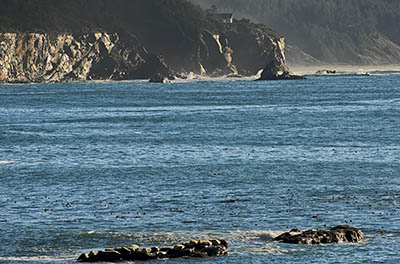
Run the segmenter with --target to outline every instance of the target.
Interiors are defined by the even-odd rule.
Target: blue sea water
[[[50,84],[0,85],[0,263],[73,263],[82,252],[124,245],[159,246],[176,244],[190,239],[215,238],[228,239],[231,253],[223,257],[200,260],[167,260],[166,263],[400,263],[400,76],[398,72],[385,72],[370,76],[311,76],[305,81],[200,80],[163,84],[152,84],[145,82],[93,82]],[[365,243],[330,245],[288,245],[271,242],[271,238],[292,228],[323,228],[346,223],[362,229],[367,237]]]

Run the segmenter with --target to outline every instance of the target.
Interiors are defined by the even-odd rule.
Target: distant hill
[[[324,63],[345,64],[400,64],[400,1],[394,0],[273,0],[190,0],[206,9],[211,9],[212,4],[217,7],[216,12],[233,12],[236,17],[248,17],[258,22],[263,23],[278,31],[286,37],[288,44],[294,47],[288,51],[288,60],[297,64],[305,63],[300,60],[305,58],[312,63],[313,58],[303,56],[299,56],[299,49]]]

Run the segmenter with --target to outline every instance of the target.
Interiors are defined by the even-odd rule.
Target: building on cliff
[[[229,24],[233,23],[233,14],[231,13],[220,13],[215,15],[217,16],[217,17],[221,19],[223,23],[225,23]]]

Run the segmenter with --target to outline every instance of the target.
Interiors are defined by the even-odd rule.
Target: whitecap
[[[57,263],[55,262],[65,263],[66,260],[71,260],[75,259],[71,257],[65,258],[49,256],[21,256],[19,257],[15,256],[11,256],[9,257],[0,257],[0,262],[24,262],[29,263],[42,262],[46,262]]]

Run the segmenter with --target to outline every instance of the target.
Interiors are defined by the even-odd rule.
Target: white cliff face
[[[285,39],[282,37],[278,39],[271,39],[271,43],[274,48],[273,52],[273,56],[274,58],[280,66],[280,72],[283,73],[283,72],[288,70],[286,65],[285,48]]]
[[[106,58],[110,59],[112,51],[119,44],[119,37],[117,33],[112,34],[100,32],[84,35],[77,37],[70,34],[61,34],[52,39],[48,34],[28,33],[24,34],[10,33],[0,33],[0,82],[54,82],[70,80],[111,79],[115,78],[116,70],[120,74],[116,61],[104,59]],[[96,64],[102,64],[102,71],[98,72],[93,71]]]
[[[283,63],[286,63],[285,50],[285,40],[283,37],[278,40],[280,41],[277,41],[277,43],[279,50],[278,48],[281,58],[282,56]]]
[[[202,75],[215,76],[222,76],[234,74],[238,74],[236,67],[232,63],[233,57],[232,59],[233,50],[227,45],[228,41],[225,37],[218,34],[213,34],[208,31],[203,31],[200,38],[199,57],[201,67],[200,72]]]
[[[223,54],[223,49],[222,45],[220,41],[220,35],[214,34],[213,37],[215,40],[219,48],[220,53]]]

